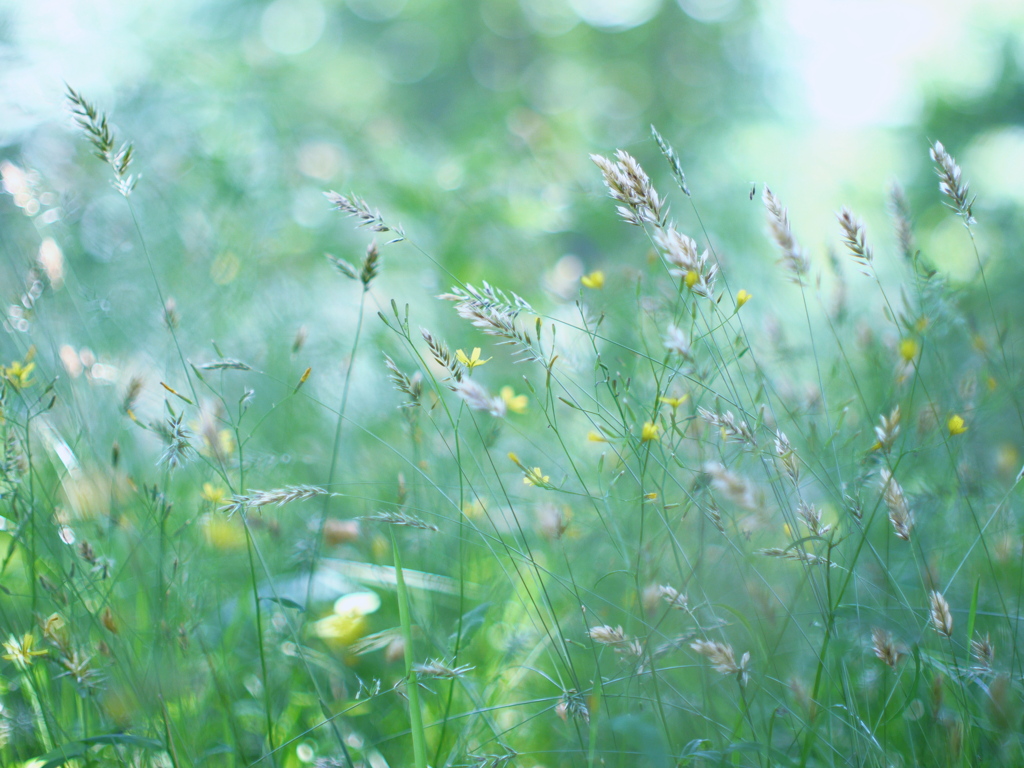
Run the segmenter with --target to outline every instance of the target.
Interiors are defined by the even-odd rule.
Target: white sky
[[[915,117],[921,90],[933,85],[962,92],[984,87],[995,73],[1001,51],[992,45],[988,32],[1016,30],[1024,54],[1024,2],[1019,0],[782,0],[780,10],[780,51],[797,75],[808,116],[825,127],[888,126],[907,122]]]

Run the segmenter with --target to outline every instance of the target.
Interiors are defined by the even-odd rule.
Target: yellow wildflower
[[[753,297],[747,290],[742,289],[737,293],[736,302],[736,309],[738,310]]]
[[[595,289],[602,289],[605,283],[605,275],[603,271],[597,270],[587,275],[583,276],[581,280],[582,285],[588,288]]]
[[[203,484],[201,495],[202,498],[217,507],[220,507],[227,503],[229,498],[227,490],[220,486],[216,486],[208,482]]]
[[[522,414],[526,412],[528,403],[528,397],[524,394],[516,395],[512,387],[506,386],[501,388],[500,395],[506,406],[507,410],[518,414]]]
[[[477,498],[471,501],[468,501],[463,504],[462,511],[465,516],[470,519],[478,519],[482,517],[486,511],[484,506],[480,500]]]
[[[456,350],[456,358],[461,364],[470,370],[476,367],[484,364],[492,358],[481,359],[481,348],[473,348],[471,355],[467,356],[465,352],[461,349]]]
[[[684,278],[685,284],[688,288],[692,288],[698,282],[700,278],[699,274],[693,270],[689,270],[686,274]]]
[[[689,396],[688,394],[684,394],[678,397],[659,397],[660,402],[664,403],[675,409],[688,400]]]
[[[948,431],[950,436],[956,436],[962,434],[968,430],[963,418],[957,414],[952,415],[947,422]]]
[[[27,633],[20,639],[10,635],[8,640],[1,645],[8,652],[2,656],[5,660],[14,662],[19,669],[25,670],[34,662],[34,658],[47,655],[47,650],[35,650],[36,639],[33,633]]]
[[[641,436],[641,440],[645,442],[659,439],[659,426],[650,421],[646,421],[643,426]]]
[[[590,430],[587,435],[588,441],[595,442],[609,442],[600,432],[594,430]]]
[[[366,617],[380,608],[381,600],[375,592],[354,592],[343,596],[335,602],[332,613],[316,622],[312,626],[314,634],[333,646],[348,646],[365,635],[368,627]]]
[[[0,366],[0,376],[9,382],[15,389],[23,389],[35,383],[30,377],[35,367],[35,362],[28,362],[14,361],[7,367]]]
[[[899,343],[898,350],[900,355],[905,361],[909,362],[916,358],[920,351],[920,346],[915,339],[909,337],[902,339]]]
[[[540,467],[535,467],[525,471],[523,482],[527,485],[542,487],[550,485],[550,476],[545,475],[544,476]]]
[[[201,529],[207,545],[218,550],[232,550],[244,548],[246,544],[246,537],[240,519],[230,519],[220,515],[205,515],[200,520]]]

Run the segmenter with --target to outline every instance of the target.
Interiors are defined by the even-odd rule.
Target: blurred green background
[[[1016,2],[939,3],[710,0],[347,0],[199,1],[148,3],[41,0],[0,5],[0,151],[8,196],[0,211],[8,326],[6,361],[24,356],[35,324],[46,324],[39,365],[46,381],[76,358],[94,384],[122,390],[132,374],[154,383],[180,369],[132,216],[76,129],[63,100],[65,81],[109,113],[120,138],[134,142],[140,183],[133,197],[141,231],[193,364],[228,355],[277,376],[279,393],[263,377],[258,394],[269,407],[308,365],[317,364],[307,391],[324,403],[337,403],[355,317],[357,292],[326,266],[326,251],[357,262],[368,238],[326,204],[325,189],[360,195],[409,234],[409,242],[384,249],[385,271],[370,297],[371,310],[412,301],[414,324],[436,329],[456,349],[481,343],[432,297],[459,281],[492,283],[521,293],[542,313],[556,314],[577,294],[580,274],[602,268],[614,284],[630,284],[649,246],[615,219],[589,154],[624,148],[640,159],[665,194],[673,185],[648,129],[652,123],[679,150],[695,206],[676,192],[672,205],[682,230],[713,246],[733,289],[751,289],[768,319],[788,311],[772,298],[781,283],[758,197],[766,181],[789,207],[794,229],[829,283],[827,254],[840,244],[833,213],[846,203],[867,221],[869,237],[880,252],[895,250],[885,209],[886,190],[895,178],[906,184],[929,260],[955,276],[971,276],[975,260],[942,207],[927,154],[928,140],[944,140],[980,196],[975,213],[994,225],[981,230],[983,253],[1013,253],[1022,225],[1011,213],[1024,195],[1018,171],[1024,161],[1024,9]],[[284,408],[265,448],[322,468],[329,447],[318,414]],[[394,350],[394,341],[372,315],[351,402],[360,415],[393,405],[377,350]],[[58,248],[67,264],[66,286],[52,312],[26,304],[40,248]],[[103,456],[113,436],[101,432],[116,421],[101,414],[81,432]],[[164,392],[147,386],[139,414],[159,419]],[[1016,260],[1006,258],[1001,282],[1017,285]]]
[[[429,299],[456,281],[488,281],[523,294],[539,311],[554,313],[577,293],[580,274],[602,268],[611,282],[629,282],[645,257],[646,243],[616,220],[588,154],[628,149],[646,166],[664,194],[673,184],[648,130],[652,122],[680,152],[696,207],[672,197],[681,228],[714,247],[733,289],[749,288],[768,317],[787,311],[772,300],[778,276],[758,196],[766,181],[788,206],[795,230],[821,270],[840,241],[833,213],[846,203],[865,219],[876,249],[895,251],[884,204],[888,184],[901,178],[929,240],[920,246],[941,268],[967,277],[975,265],[941,206],[927,155],[928,140],[942,139],[966,169],[986,219],[999,222],[982,236],[1019,243],[1020,223],[1009,213],[1024,195],[1017,170],[1024,159],[1024,121],[1021,110],[1024,10],[1015,2],[958,3],[707,0],[347,0],[215,0],[156,3],[43,0],[0,5],[0,147],[8,199],[0,208],[5,304],[17,310],[42,243],[50,237],[68,264],[67,306],[49,313],[41,369],[51,376],[64,348],[106,366],[94,383],[123,386],[133,373],[153,382],[178,366],[130,212],[76,130],[62,98],[66,81],[109,114],[121,138],[134,142],[141,182],[132,199],[164,292],[175,304],[189,361],[197,363],[220,356],[211,345],[262,370],[301,370],[320,360],[308,390],[325,402],[336,402],[355,316],[355,291],[327,268],[325,251],[357,261],[368,239],[327,205],[323,190],[358,194],[407,232],[411,242],[385,249],[385,270],[370,299],[383,309],[390,297],[414,304],[414,324],[439,329],[452,346],[471,348],[477,336],[452,323],[448,308]],[[364,374],[355,378],[352,403],[363,413],[387,392],[376,348],[394,346],[371,315]],[[323,462],[323,430],[307,423],[309,464]],[[140,413],[159,416],[163,392],[147,388]],[[8,360],[25,354],[28,335],[5,355]],[[303,332],[308,340],[295,354],[293,340]]]
[[[957,277],[970,278],[976,266],[961,226],[943,207],[927,151],[929,140],[943,140],[980,196],[975,210],[998,313],[1019,313],[1021,221],[1013,212],[1024,200],[1024,4],[1013,2],[666,0],[321,0],[129,2],[125,0],[26,0],[0,5],[0,270],[7,333],[0,335],[0,365],[23,359],[35,344],[38,382],[56,381],[62,407],[44,417],[42,430],[66,495],[56,500],[85,517],[91,506],[115,517],[132,506],[128,485],[155,481],[162,441],[118,413],[132,376],[144,382],[134,413],[146,425],[165,419],[165,401],[184,409],[159,383],[190,392],[153,283],[172,301],[183,357],[197,365],[223,357],[240,359],[256,370],[204,374],[230,406],[255,389],[243,458],[220,428],[230,421],[210,397],[185,410],[198,445],[240,458],[248,488],[328,480],[336,413],[348,370],[356,371],[334,489],[349,494],[331,510],[351,519],[395,500],[398,472],[417,482],[394,408],[400,400],[385,377],[382,348],[412,372],[409,356],[374,313],[411,302],[411,326],[431,328],[454,349],[481,346],[483,337],[432,297],[458,282],[489,282],[522,295],[543,315],[569,318],[582,274],[600,268],[621,297],[640,279],[651,248],[638,231],[618,222],[589,154],[625,149],[638,157],[670,200],[681,230],[714,247],[733,292],[742,287],[755,295],[746,317],[785,320],[793,302],[765,229],[760,191],[767,182],[788,207],[794,228],[831,290],[828,253],[841,247],[834,212],[846,203],[865,219],[882,277],[900,268],[884,202],[895,179],[905,184],[928,260]],[[363,343],[350,361],[360,290],[328,267],[325,252],[358,262],[371,235],[331,210],[323,191],[358,194],[407,232],[410,241],[383,248],[384,272],[369,292]],[[109,183],[110,169],[92,158],[63,101],[66,82],[109,114],[120,138],[134,143],[140,181],[129,208]],[[241,563],[243,539],[206,541],[224,560],[193,558],[218,575],[185,595],[167,626],[186,625],[205,610],[242,635],[229,614],[250,573],[222,562]],[[317,542],[317,505],[265,516],[282,592]],[[172,476],[183,531],[217,506],[201,468]],[[649,131],[652,122],[679,152],[693,195],[693,207],[674,187]],[[455,569],[454,546],[413,545],[412,565],[444,574]],[[386,562],[389,548],[369,536],[341,551],[354,561]],[[521,368],[497,353],[481,378],[521,387]],[[508,418],[506,431],[528,443],[523,423],[541,424],[535,399],[525,421]],[[879,299],[851,290],[851,313],[878,310]],[[63,269],[45,293],[41,270],[48,262]],[[307,366],[314,370],[300,397],[287,399]],[[153,566],[142,548],[134,563],[141,581]],[[632,321],[638,307],[624,301],[608,309]],[[232,650],[255,669],[251,640]],[[114,442],[125,447],[118,469],[107,471]],[[447,607],[434,624],[451,629]],[[510,632],[525,621],[508,610]],[[1020,466],[1016,447],[1003,472]],[[74,473],[75,462],[105,471]]]

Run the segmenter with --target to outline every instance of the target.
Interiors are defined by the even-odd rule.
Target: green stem
[[[267,669],[263,632],[261,606],[253,550],[254,544],[246,513],[243,509],[241,513],[246,533],[249,562],[255,608],[257,639],[260,660],[264,699],[265,717],[269,750],[272,764],[276,767],[276,749],[273,730],[273,719],[271,710],[270,685]]]
[[[419,699],[418,684],[414,667],[412,632],[409,601],[402,568],[400,552],[393,526],[391,534],[397,586],[399,611],[404,643],[404,651],[407,679],[407,689],[410,711],[410,728],[413,742],[414,762],[416,768],[427,768],[425,737]]]

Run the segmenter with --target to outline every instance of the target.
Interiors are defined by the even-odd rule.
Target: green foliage
[[[0,617],[6,640],[0,668],[0,760],[4,765],[635,766],[1019,766],[1022,757],[1020,599],[1021,348],[1009,267],[997,266],[984,198],[972,209],[955,159],[933,146],[947,198],[931,178],[908,197],[956,206],[956,246],[976,263],[975,277],[959,284],[935,268],[912,204],[894,194],[894,244],[844,209],[835,236],[848,250],[820,263],[802,244],[781,198],[763,189],[764,207],[726,215],[686,184],[687,153],[675,151],[707,117],[677,121],[589,170],[595,218],[542,241],[545,203],[518,194],[498,203],[485,184],[564,183],[563,154],[586,139],[589,151],[645,128],[515,124],[523,144],[502,153],[492,122],[514,105],[488,100],[470,120],[476,84],[446,60],[522,22],[494,17],[455,19],[435,73],[420,90],[353,82],[316,98],[293,86],[353,57],[330,44],[288,69],[258,57],[248,78],[279,78],[275,106],[309,114],[312,127],[294,142],[265,106],[219,104],[196,135],[180,143],[153,115],[181,94],[138,95],[128,145],[103,110],[69,88],[79,125],[107,167],[84,155],[71,166],[74,185],[60,201],[46,179],[8,160],[1,201],[7,285],[17,285],[0,343]],[[556,38],[507,35],[499,45],[510,57],[574,56],[588,77],[611,79],[661,63],[671,23],[608,36],[587,26]],[[449,132],[466,194],[487,199],[471,214],[431,195],[422,157]],[[329,159],[328,126],[337,123],[351,154],[352,176],[289,175],[275,148],[287,144]],[[716,230],[770,233],[743,243],[760,262],[780,261],[774,273],[725,257]],[[291,194],[313,186],[329,225],[303,226]],[[387,92],[393,121],[362,122],[352,104]],[[404,149],[392,139],[426,112],[436,116]],[[352,20],[366,46],[394,29]],[[586,268],[560,258],[568,238],[582,244]],[[727,65],[710,59],[704,75],[729,78]],[[602,174],[615,203],[596,203]],[[117,195],[89,177],[112,173]],[[258,10],[228,6],[251,22]],[[688,29],[689,44],[714,46]]]

